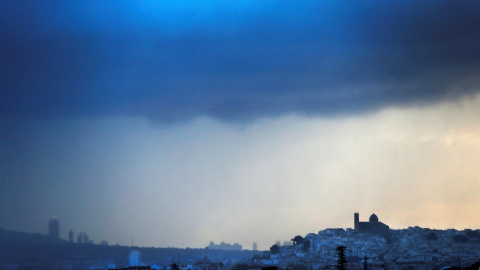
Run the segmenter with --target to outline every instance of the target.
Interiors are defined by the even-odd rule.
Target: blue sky
[[[474,1],[403,1],[398,3],[369,1],[290,1],[169,1],[10,1],[1,2],[0,33],[3,41],[0,45],[0,154],[1,186],[0,226],[9,229],[44,233],[48,218],[57,215],[65,238],[68,230],[87,232],[94,240],[125,244],[136,238],[139,245],[204,247],[211,241],[239,242],[248,248],[255,240],[265,249],[275,242],[328,227],[349,227],[353,212],[358,211],[366,218],[374,210],[385,223],[400,227],[416,222],[425,226],[475,226],[474,219],[458,222],[457,214],[469,214],[477,200],[471,192],[478,182],[472,162],[478,153],[477,113],[480,53],[480,5]],[[346,193],[344,202],[337,204],[335,194]]]

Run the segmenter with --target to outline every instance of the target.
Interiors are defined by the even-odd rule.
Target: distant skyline
[[[390,2],[360,1],[173,1],[115,1],[5,0],[0,6],[0,228],[46,234],[48,221],[54,215],[60,220],[60,237],[68,240],[68,231],[85,232],[96,241],[106,240],[111,244],[148,246],[205,247],[210,241],[235,243],[264,250],[276,242],[332,227],[352,228],[352,214],[359,211],[365,217],[374,212],[393,229],[417,225],[432,228],[480,228],[478,158],[480,154],[480,2],[439,0]]]

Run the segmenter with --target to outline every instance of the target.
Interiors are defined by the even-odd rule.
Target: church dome
[[[373,214],[372,214],[369,219],[370,222],[378,222],[378,218],[377,215]]]

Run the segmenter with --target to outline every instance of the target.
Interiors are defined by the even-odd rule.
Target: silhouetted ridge
[[[0,228],[0,245],[13,244],[64,244],[68,242],[62,239],[50,237],[50,236],[37,233],[27,233],[11,231]]]

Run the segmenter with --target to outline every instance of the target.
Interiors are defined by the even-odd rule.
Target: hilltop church
[[[389,231],[389,226],[381,222],[379,222],[378,217],[374,214],[371,215],[368,222],[360,222],[359,219],[359,213],[354,213],[354,231],[361,233],[368,233],[378,235],[384,237],[388,235]]]

